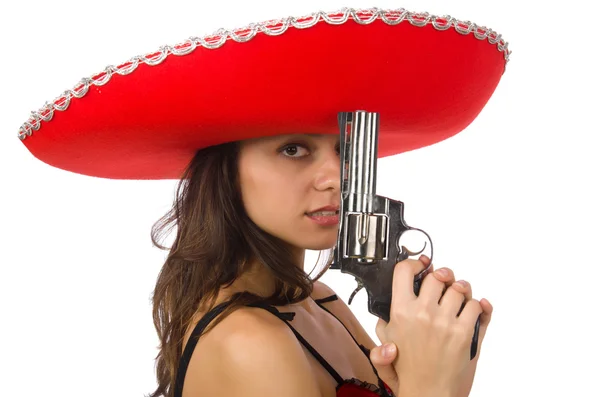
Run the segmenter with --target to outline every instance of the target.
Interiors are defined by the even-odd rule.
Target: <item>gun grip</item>
[[[386,322],[389,322],[390,318],[391,306],[391,296],[389,300],[380,300],[369,296],[369,300],[368,304],[369,310],[372,314],[377,316]],[[413,287],[414,293],[418,296],[424,277],[427,273],[424,271],[415,276]]]
[[[369,299],[369,303],[368,307],[370,312],[380,318],[388,324],[390,320],[391,304],[389,302],[374,300]]]

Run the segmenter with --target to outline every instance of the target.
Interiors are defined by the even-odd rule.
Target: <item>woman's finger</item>
[[[461,312],[463,310],[464,306],[468,300],[466,300],[464,292],[467,289],[463,286],[457,287],[454,286],[455,282],[450,288],[448,288],[440,300],[439,305],[442,311],[453,318],[457,317]]]
[[[426,276],[421,287],[420,296],[423,296],[423,300],[433,304],[437,304],[447,288],[453,284],[455,280],[454,272],[450,269],[446,267],[438,269]]]
[[[396,358],[397,358],[398,350],[394,343],[389,343],[373,348],[370,353],[370,359],[377,372],[378,376],[386,383],[391,390],[398,390],[398,376],[393,363]]]
[[[446,291],[455,281],[454,272],[445,266],[434,271],[426,277],[422,284],[420,293],[421,299],[431,305],[438,304]]]
[[[479,301],[481,307],[483,311],[480,316],[480,327],[478,339],[478,345],[477,354],[474,359],[478,359],[481,350],[483,339],[485,338],[486,332],[491,321],[492,314],[493,310],[493,306],[491,304],[487,299],[484,298]]]
[[[457,291],[465,296],[465,300],[467,301],[471,299],[472,299],[472,287],[470,283],[468,281],[464,280],[460,280],[452,284],[452,288],[456,289]]]
[[[392,297],[391,308],[401,308],[410,302],[416,299],[413,288],[415,276],[426,269],[426,265],[419,260],[405,259],[395,265],[393,273],[392,288]]]

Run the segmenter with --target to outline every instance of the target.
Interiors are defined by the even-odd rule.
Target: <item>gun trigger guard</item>
[[[350,296],[348,303],[349,306],[357,292],[359,292],[363,287],[364,289],[364,285],[360,279],[356,278],[354,279],[356,280],[358,285],[356,289],[354,290]]]
[[[428,233],[421,229],[412,227],[408,227],[407,231],[408,230],[411,230],[418,231],[424,234],[428,239],[431,246],[431,254],[430,258],[429,258],[432,263],[433,259],[433,247],[431,238]],[[416,252],[412,252],[408,250],[405,246],[402,246],[402,253],[406,252],[406,253],[410,254],[407,256],[412,256],[420,254],[426,249],[427,245],[427,240],[424,244],[424,246],[420,251]]]
[[[403,246],[401,247],[403,253],[407,253],[409,255],[407,256],[412,256],[420,254],[425,250],[427,246],[427,241],[426,243],[425,241],[424,246],[420,251],[414,252],[411,251],[406,248],[408,247]]]

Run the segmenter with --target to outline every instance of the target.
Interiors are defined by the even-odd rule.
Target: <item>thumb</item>
[[[393,343],[389,343],[373,348],[370,353],[370,359],[379,376],[395,394],[398,389],[399,389],[398,378],[395,368],[392,363],[393,363],[397,356],[397,346]]]

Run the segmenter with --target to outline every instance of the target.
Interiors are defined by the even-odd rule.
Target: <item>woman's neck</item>
[[[239,278],[235,280],[229,288],[225,288],[220,291],[218,300],[227,299],[236,293],[247,291],[256,295],[266,298],[272,295],[275,291],[276,280],[272,273],[261,263],[256,261],[249,264],[246,269]],[[305,250],[302,250],[296,254],[295,264],[304,271],[304,258]],[[299,306],[308,310],[312,308],[309,301],[304,300],[290,306]]]

